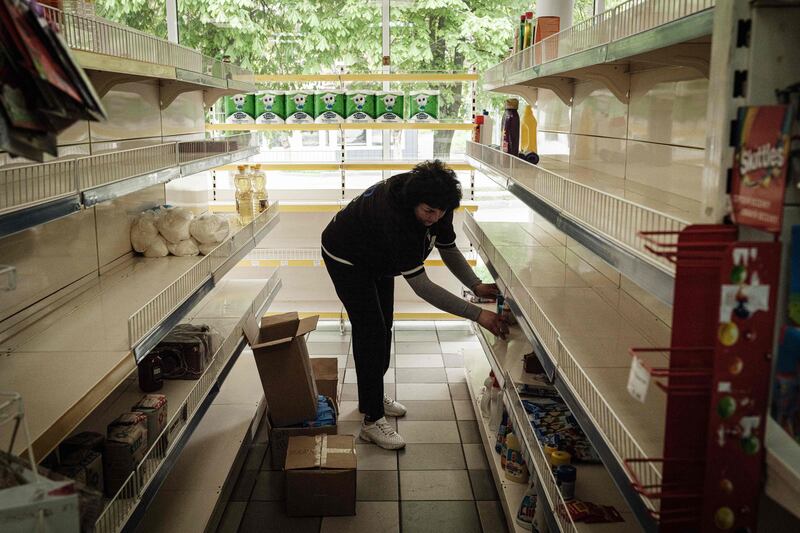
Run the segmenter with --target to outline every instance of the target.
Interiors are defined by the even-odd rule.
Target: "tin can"
[[[565,501],[575,499],[575,488],[577,473],[576,469],[573,465],[563,464],[556,467],[556,483]]]

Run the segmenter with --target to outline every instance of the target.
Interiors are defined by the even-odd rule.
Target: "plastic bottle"
[[[519,483],[527,483],[529,476],[528,468],[523,458],[521,445],[519,440],[513,431],[507,434],[506,441],[506,446],[507,450],[506,455],[505,476],[508,480]]]
[[[522,14],[520,17],[519,31],[517,37],[517,46],[514,52],[519,52],[523,49],[524,39],[526,24],[526,15]]]
[[[475,126],[473,130],[473,136],[472,141],[476,143],[480,143],[481,135],[481,131],[484,121],[484,115],[477,115],[474,120]]]
[[[483,124],[481,130],[481,136],[480,143],[486,145],[492,144],[494,127],[493,119],[492,119],[487,110],[483,110],[483,115],[484,119]]]
[[[502,420],[504,407],[502,397],[502,393],[496,378],[494,377],[490,394],[490,414],[489,427],[495,429],[499,427]]]
[[[523,33],[523,42],[522,49],[528,48],[532,44],[533,40],[533,35],[534,31],[533,24],[533,13],[529,11],[525,13],[525,19]]]
[[[236,189],[236,208],[239,215],[239,221],[242,226],[249,224],[253,220],[254,210],[254,196],[251,178],[249,174],[245,172],[245,166],[241,164],[238,168],[238,173],[234,175],[234,182]]]
[[[260,164],[255,164],[252,168],[252,175],[253,187],[255,194],[255,199],[257,204],[258,214],[266,210],[268,206],[268,194],[266,188],[266,173],[262,170]]]
[[[502,122],[501,133],[502,151],[516,157],[519,151],[520,119],[517,110],[519,102],[516,98],[506,99],[505,112]]]
[[[490,415],[490,398],[493,380],[494,380],[494,375],[493,370],[485,380],[482,391],[483,393],[480,399],[480,409],[482,416],[487,417]]]
[[[526,105],[523,110],[521,118],[520,135],[520,144],[519,151],[521,154],[536,153],[538,152],[537,140],[537,122],[530,106]]]
[[[508,435],[513,433],[513,427],[510,418],[505,418],[506,425],[502,426],[502,438],[500,454],[501,462],[501,468],[505,471],[507,463],[508,455]],[[498,431],[498,440],[500,440],[500,431]]]
[[[520,504],[515,520],[519,526],[526,530],[537,531],[535,528],[534,519],[537,511],[538,493],[534,477],[531,482]]]

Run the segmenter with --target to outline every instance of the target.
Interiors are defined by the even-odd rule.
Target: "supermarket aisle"
[[[401,452],[383,450],[374,445],[357,441],[358,471],[357,517],[291,518],[283,513],[283,473],[272,469],[264,426],[260,429],[253,444],[218,529],[220,533],[261,531],[301,533],[386,532],[423,533],[474,532],[499,533],[507,530],[495,487],[486,460],[464,378],[463,352],[474,350],[483,351],[467,322],[400,322],[395,325],[393,365],[386,377],[386,390],[408,407],[408,415],[395,422],[408,444]],[[321,322],[317,330],[309,336],[308,345],[311,356],[339,356],[341,396],[339,434],[357,434],[360,424],[357,402],[356,381],[349,334],[340,335],[338,322]]]

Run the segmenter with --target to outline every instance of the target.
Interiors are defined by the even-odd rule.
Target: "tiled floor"
[[[384,450],[374,445],[357,440],[358,473],[357,514],[352,517],[295,518],[285,516],[283,504],[283,474],[272,468],[265,431],[261,430],[252,445],[219,527],[218,532],[331,533],[427,533],[499,533],[508,531],[481,442],[464,379],[463,354],[466,350],[483,350],[466,322],[400,322],[395,325],[395,355],[386,379],[386,390],[409,408],[406,416],[392,421],[406,440],[407,447],[399,452]],[[357,434],[361,424],[357,404],[356,377],[352,358],[349,332],[339,335],[337,322],[320,322],[317,330],[309,336],[308,345],[311,356],[339,356],[341,394],[339,434]]]

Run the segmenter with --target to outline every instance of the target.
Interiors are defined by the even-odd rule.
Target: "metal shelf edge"
[[[172,167],[129,178],[115,182],[80,191],[84,207],[88,207],[126,195],[154,185],[165,183],[180,177],[180,173],[177,167]]]
[[[191,71],[175,67],[176,79],[194,84],[199,85],[198,89],[210,87],[224,89],[228,87],[228,85],[225,79],[201,73]]]
[[[0,215],[0,238],[14,234],[44,223],[49,222],[81,210],[80,194],[76,193],[68,196],[47,201],[39,204]]]

